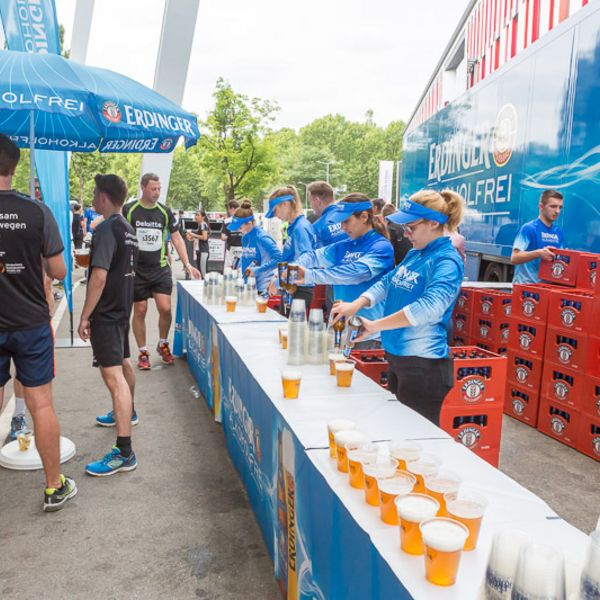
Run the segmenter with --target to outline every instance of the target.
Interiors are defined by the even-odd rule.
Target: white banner
[[[393,196],[393,185],[394,161],[379,161],[379,176],[378,197],[383,199],[387,202],[392,202]]]

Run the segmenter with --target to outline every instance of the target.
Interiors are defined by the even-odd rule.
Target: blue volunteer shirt
[[[348,239],[348,236],[342,228],[342,223],[333,223],[331,220],[331,216],[337,209],[336,204],[332,204],[325,208],[318,220],[313,225],[314,231],[317,238],[318,247],[324,247],[337,242]]]
[[[92,231],[91,227],[91,223],[97,218],[101,215],[92,208],[86,208],[84,212],[84,216],[87,221],[86,224],[86,230],[88,233]]]
[[[256,279],[257,289],[259,293],[266,291],[268,285],[281,258],[282,254],[273,238],[266,232],[257,225],[253,229],[242,237],[242,256],[241,261],[242,273],[244,273],[248,267],[252,268]]]
[[[317,240],[312,226],[304,215],[300,215],[290,223],[287,228],[287,238],[284,245],[282,255],[282,261],[290,263],[297,263],[301,255],[305,253],[314,251],[317,246]],[[312,284],[304,284],[309,288]]]
[[[305,283],[310,284],[332,284],[334,288],[334,299],[349,302],[355,300],[394,267],[394,256],[393,247],[387,239],[374,230],[370,230],[364,235],[354,240],[349,238],[305,254],[299,259],[298,264],[306,268]],[[383,304],[379,303],[361,310],[358,314],[370,319],[377,319],[383,316]]]
[[[421,250],[412,249],[406,256],[403,262],[362,295],[368,298],[373,305],[384,301],[384,316],[388,316],[402,310],[412,326],[381,332],[382,344],[386,351],[396,356],[411,356],[436,359],[449,357],[446,327],[448,323],[463,280],[464,266],[462,259],[452,245],[450,238],[443,236],[433,241]]]
[[[563,248],[564,236],[562,229],[553,223],[550,227],[545,225],[542,220],[538,218],[523,225],[517,235],[513,244],[513,248],[522,251],[528,251],[537,250],[549,246],[557,248]],[[540,258],[529,262],[515,265],[513,283],[525,284],[532,283],[536,283],[540,281],[539,274]]]

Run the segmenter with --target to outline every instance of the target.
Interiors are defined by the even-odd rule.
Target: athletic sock
[[[25,416],[25,403],[24,398],[16,397],[15,398],[15,406],[14,410],[13,417],[24,416]]]
[[[169,342],[169,340],[167,339],[160,339],[159,341],[159,345],[164,344],[168,344]]]
[[[147,346],[142,346],[144,347],[139,347],[138,349],[140,353],[144,352],[148,352]]]
[[[129,457],[132,451],[131,444],[131,436],[117,436],[116,446],[120,451],[121,455],[125,457]]]

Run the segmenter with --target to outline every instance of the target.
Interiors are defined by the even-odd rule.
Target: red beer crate
[[[600,461],[600,417],[595,417],[585,413],[580,414],[579,432],[577,436],[576,447],[580,452],[595,459],[596,461]]]
[[[554,402],[566,404],[578,410],[581,410],[581,399],[584,392],[585,376],[583,372],[555,365],[550,362],[545,362],[541,390],[542,395]]]
[[[559,285],[575,287],[577,283],[577,274],[581,252],[572,250],[560,249],[554,250],[554,259],[550,261],[540,261],[539,276],[542,281],[550,282]]]
[[[546,337],[545,361],[553,364],[570,368],[583,372],[586,370],[586,366],[590,363],[590,357],[588,353],[589,339],[587,334],[550,327],[549,326]]]
[[[498,468],[499,463],[500,447],[498,446],[487,450],[481,451],[475,450],[474,452],[481,458],[493,466]]]
[[[590,333],[598,323],[600,318],[600,298],[595,298],[592,291],[578,289],[556,288],[549,297],[548,320],[548,325],[566,330]]]
[[[510,324],[509,343],[509,348],[518,353],[523,353],[541,358],[544,354],[546,334],[546,326],[545,322],[530,322],[516,318],[511,318]]]
[[[326,305],[326,285],[316,285],[313,289],[313,296],[310,308],[324,309]]]
[[[458,312],[466,314],[472,314],[473,310],[473,297],[475,288],[467,287],[461,287],[455,306],[455,312]]]
[[[589,337],[588,344],[588,356],[587,374],[593,377],[600,378],[600,337],[594,334]],[[598,333],[598,326],[596,326],[593,331]]]
[[[387,376],[389,364],[385,357],[385,352],[381,349],[373,349],[369,350],[356,350],[351,352],[351,357],[355,362],[356,369],[364,374],[383,387],[387,387]]]
[[[542,395],[540,399],[538,414],[538,423],[537,427],[539,431],[560,441],[568,446],[575,447],[578,438],[580,421],[579,411],[551,400]]]
[[[510,316],[511,312],[512,294],[510,291],[506,291],[489,289],[476,289],[473,295],[473,313],[476,315],[482,315],[486,317],[504,318]]]
[[[452,316],[452,332],[453,336],[463,337],[470,341],[471,337],[472,323],[472,313],[462,312],[454,312]]]
[[[474,339],[471,341],[475,342],[476,347],[487,351],[496,354],[504,356],[508,353],[508,347],[506,343],[502,344],[488,344]]]
[[[268,298],[268,308],[270,308],[274,310],[279,310],[279,309],[281,305],[281,296],[279,295],[275,295]]]
[[[465,346],[469,345],[471,340],[465,336],[455,335],[453,335],[451,342],[451,346]]]
[[[535,428],[537,425],[539,404],[540,396],[539,392],[517,385],[512,382],[508,382],[506,388],[506,393],[504,401],[504,413],[522,422]]]
[[[580,255],[577,274],[577,287],[593,291],[598,290],[597,285],[597,275],[598,265],[600,262],[600,254],[587,253],[583,252]]]
[[[509,327],[510,323],[508,318],[504,316],[500,317],[489,317],[476,314],[473,319],[471,333],[471,337],[474,342],[482,342],[486,344],[504,345],[508,345],[509,335]]]
[[[506,358],[490,352],[471,346],[464,347],[451,347],[451,354],[454,358],[454,386],[444,399],[443,407],[460,407],[502,402],[506,377]]]
[[[509,350],[508,354],[507,377],[508,381],[533,392],[539,392],[542,378],[543,364],[543,359]]]
[[[484,451],[499,447],[501,437],[503,408],[502,403],[483,406],[465,407],[443,407],[440,417],[440,427],[454,438],[458,442],[475,452]]]
[[[581,411],[600,419],[600,378],[592,377],[588,375],[585,379],[581,404]]]
[[[549,296],[556,287],[548,284],[539,283],[534,285],[516,284],[513,287],[511,314],[514,318],[521,320],[546,322],[547,315]]]

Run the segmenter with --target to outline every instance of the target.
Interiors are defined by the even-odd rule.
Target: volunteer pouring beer
[[[332,308],[336,318],[350,317],[362,309],[384,302],[384,317],[376,320],[361,317],[363,329],[356,342],[381,331],[382,344],[390,365],[388,374],[390,387],[401,402],[411,407],[434,423],[439,424],[440,410],[444,398],[453,385],[453,366],[447,341],[446,328],[463,279],[464,267],[462,259],[444,232],[444,227],[451,233],[460,225],[464,203],[462,197],[451,191],[423,190],[413,195],[400,210],[387,218],[391,221],[403,225],[405,234],[413,246],[402,263],[351,303],[339,303]]]
[[[254,276],[256,280],[257,291],[261,295],[265,293],[276,269],[278,263],[281,259],[281,251],[269,233],[257,226],[251,202],[245,198],[236,210],[228,227],[229,232],[241,231],[242,239],[242,252],[241,265],[244,278]]]
[[[352,193],[341,200],[328,216],[330,223],[340,223],[348,238],[342,240],[311,252],[304,253],[298,260],[299,270],[297,284],[329,284],[334,286],[334,299],[348,302],[355,300],[394,267],[394,252],[385,227],[382,222],[374,218],[371,200],[364,194]],[[379,302],[373,306],[361,308],[358,314],[372,320],[383,316],[383,303]],[[365,340],[358,348],[379,347],[380,334],[376,332],[370,340]]]
[[[289,264],[295,263],[303,253],[313,251],[317,245],[316,237],[312,226],[304,215],[301,200],[295,187],[290,185],[275,189],[269,196],[269,206],[266,218],[277,217],[288,224],[287,233],[287,239],[284,246],[281,261]],[[306,309],[310,307],[312,301],[314,284],[307,284],[303,286],[297,286],[293,293],[293,299],[304,299],[306,303]],[[269,287],[269,294],[272,296],[277,294],[277,281],[274,277]]]

